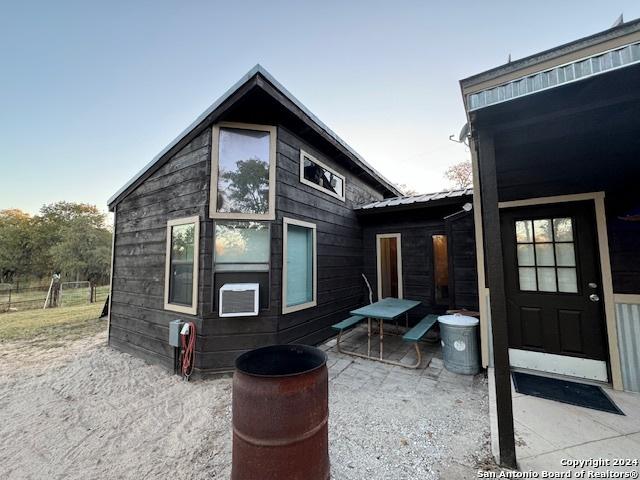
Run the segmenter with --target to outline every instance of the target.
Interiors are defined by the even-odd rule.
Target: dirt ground
[[[105,332],[54,349],[24,341],[1,344],[0,381],[0,479],[228,479],[230,474],[231,450],[231,379],[226,378],[186,383],[162,369],[106,347]],[[453,479],[476,478],[475,472],[488,456],[488,423],[486,383],[479,377],[462,385],[431,367],[418,376],[400,375],[393,368],[380,370],[374,362],[349,360],[330,353],[330,431],[332,478],[340,480],[363,479]]]

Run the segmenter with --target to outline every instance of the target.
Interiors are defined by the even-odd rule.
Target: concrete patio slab
[[[558,448],[565,448],[586,442],[609,438],[620,435],[615,430],[593,420],[582,408],[554,401],[524,395],[513,399],[513,405],[514,419],[530,429]]]
[[[515,437],[518,456],[521,459],[538,456],[557,451],[558,447],[518,421],[514,421]]]
[[[640,433],[635,433],[637,434],[631,434],[626,437],[638,443],[640,443]]]
[[[606,459],[637,459],[640,455],[640,449],[637,443],[627,437],[617,436],[617,437],[591,442],[563,450],[576,459],[597,459],[601,458]],[[637,467],[609,465],[606,469],[619,472],[638,471]]]
[[[522,459],[518,462],[521,471],[526,471],[530,470],[539,473],[544,471],[549,472],[571,472],[571,476],[567,478],[574,478],[574,473],[579,469],[566,466],[563,466],[563,461],[570,460],[574,460],[576,459],[563,450],[558,450],[556,451],[533,457]]]
[[[487,382],[483,374],[472,376],[454,375],[443,368],[439,343],[420,343],[423,361],[419,369],[409,369],[337,352],[334,340],[320,346],[328,354],[332,423],[335,427],[330,439],[331,458],[353,459],[348,463],[332,464],[332,478],[342,480],[369,478],[386,478],[457,479],[476,478],[478,469],[494,468],[489,449],[489,439]],[[413,346],[398,336],[385,336],[385,356],[415,360]],[[342,336],[359,352],[365,353],[367,345],[366,329],[360,327]],[[372,352],[378,349],[372,341]],[[366,458],[362,457],[362,451],[368,452]]]
[[[585,408],[514,392],[512,400],[516,441],[516,454],[521,471],[532,470],[536,472],[549,471],[560,472],[585,470],[589,472],[603,472],[603,467],[570,468],[563,465],[562,460],[572,459],[583,460],[603,458],[608,459],[625,458],[636,459],[640,458],[640,395],[627,392],[614,391],[604,387],[605,391],[625,414],[624,416]],[[496,457],[498,453],[496,405],[493,395],[493,369],[489,369],[488,376],[490,403],[490,423],[492,431],[492,451]],[[637,467],[606,467],[612,471],[638,471]]]
[[[605,391],[618,407],[623,411],[625,415],[613,415],[606,412],[602,412],[589,409],[584,413],[597,422],[622,434],[630,434],[640,432],[640,394],[616,391],[609,389],[605,389]]]

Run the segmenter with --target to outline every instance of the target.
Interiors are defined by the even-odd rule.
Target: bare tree
[[[470,161],[465,161],[458,163],[451,166],[447,169],[444,175],[451,183],[452,187],[461,189],[465,188],[469,188],[473,186],[473,176],[472,165]]]
[[[412,196],[417,195],[420,193],[418,191],[404,183],[400,183],[402,184],[396,184],[397,188],[402,192],[404,196]]]

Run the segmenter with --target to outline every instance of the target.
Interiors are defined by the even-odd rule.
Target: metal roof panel
[[[432,193],[398,197],[377,201],[354,207],[357,210],[363,210],[378,209],[390,207],[394,207],[403,205],[420,204],[425,204],[434,201],[450,198],[456,198],[474,194],[472,188],[465,188]]]

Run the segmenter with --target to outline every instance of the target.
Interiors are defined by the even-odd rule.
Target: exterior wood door
[[[505,284],[507,297],[510,356],[514,365],[514,358],[529,358],[540,369],[601,380],[607,380],[607,350],[598,248],[593,204],[589,202],[573,202],[564,204],[548,205],[505,210],[501,212],[501,226],[504,254]],[[564,357],[574,357],[566,360],[573,365],[567,372],[555,364],[562,363]],[[550,355],[539,357],[532,356],[532,351]],[[599,373],[593,373],[593,368],[599,369]],[[582,360],[596,360],[591,363]],[[549,368],[539,367],[546,364]]]
[[[403,298],[402,271],[401,234],[380,234],[376,235],[377,253],[378,301],[384,298]]]

